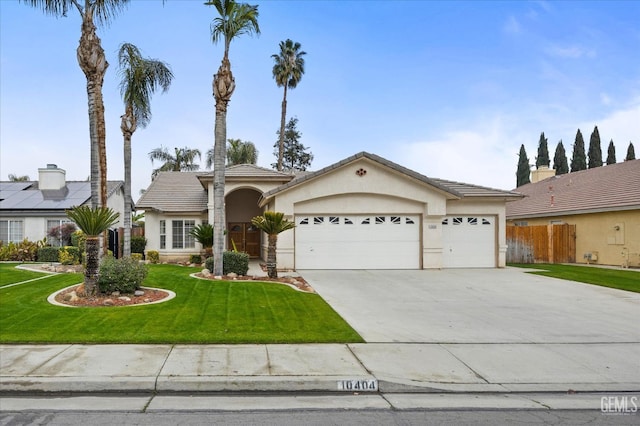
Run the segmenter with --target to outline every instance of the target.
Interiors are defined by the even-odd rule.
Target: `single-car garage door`
[[[296,216],[295,241],[295,269],[420,269],[420,223],[419,216],[396,215],[339,215],[310,215]]]
[[[448,216],[442,221],[443,251],[443,267],[451,268],[496,267],[496,234],[495,217],[471,216]]]

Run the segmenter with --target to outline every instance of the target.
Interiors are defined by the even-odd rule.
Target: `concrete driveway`
[[[430,343],[640,343],[640,294],[529,274],[515,268],[500,269],[471,269],[384,271],[379,270],[345,271],[304,270],[299,272],[314,288],[368,343],[385,342]]]

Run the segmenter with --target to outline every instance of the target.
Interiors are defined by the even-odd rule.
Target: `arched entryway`
[[[252,257],[260,257],[261,247],[261,232],[251,224],[251,218],[262,214],[262,210],[258,205],[258,201],[263,193],[250,188],[240,188],[226,195],[225,200],[227,227],[227,247],[231,250],[235,248],[239,251],[246,252]]]

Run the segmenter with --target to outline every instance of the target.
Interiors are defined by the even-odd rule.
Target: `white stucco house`
[[[295,222],[296,227],[279,235],[277,253],[278,267],[285,269],[426,269],[480,267],[504,267],[506,250],[505,227],[505,202],[522,198],[519,193],[427,177],[376,155],[364,151],[315,172],[293,175],[247,164],[227,167],[225,184],[226,238],[227,248],[235,247],[257,258],[266,258],[267,237],[251,226],[250,219],[266,210],[283,212],[288,219]],[[145,210],[147,250],[158,250],[163,261],[182,260],[202,249],[188,233],[197,223],[213,223],[213,172],[161,172],[137,203],[137,209]]]
[[[46,237],[49,243],[53,245],[60,244],[54,239],[47,237],[48,231],[65,223],[71,222],[66,215],[66,210],[76,206],[90,204],[91,190],[89,181],[66,181],[66,171],[53,164],[49,164],[44,168],[38,169],[39,181],[0,181],[0,241],[7,242],[20,242],[26,239],[33,241],[39,241]],[[114,228],[123,226],[124,208],[124,181],[109,181],[107,187],[107,199],[108,207],[119,213],[119,221]]]

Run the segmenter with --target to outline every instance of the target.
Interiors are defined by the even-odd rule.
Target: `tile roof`
[[[6,213],[10,211],[58,210],[62,210],[83,204],[90,200],[91,194],[90,182],[86,181],[67,181],[64,189],[58,190],[39,190],[37,181],[30,181],[28,182],[0,182],[0,212]],[[108,181],[108,196],[112,195],[116,190],[125,184],[121,181]]]
[[[518,187],[515,191],[524,194],[525,198],[507,204],[506,215],[508,219],[542,217],[611,211],[640,209],[640,159],[614,164],[552,177],[536,183],[531,183]]]
[[[261,203],[280,192],[309,180],[313,179],[361,158],[365,158],[383,165],[442,191],[449,194],[454,198],[473,197],[499,197],[520,198],[521,195],[511,191],[507,191],[440,179],[430,178],[377,155],[363,151],[336,163],[314,172],[299,176],[287,183],[264,194]]]
[[[259,178],[274,178],[280,180],[291,180],[295,175],[271,169],[261,167],[251,164],[240,164],[226,167],[225,172],[225,179],[236,178],[253,178],[251,179]]]
[[[170,172],[160,172],[152,182],[149,187],[136,204],[136,208],[141,209],[153,209],[165,212],[202,212],[207,210],[207,192],[203,187],[198,179],[204,172]]]

